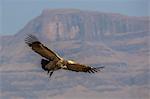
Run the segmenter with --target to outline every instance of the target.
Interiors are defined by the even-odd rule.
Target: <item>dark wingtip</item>
[[[94,67],[96,68],[91,67],[87,72],[90,73],[94,73],[99,72],[105,67],[103,66],[101,67]]]
[[[28,35],[25,39],[25,43],[30,46],[35,42],[39,42],[39,41],[36,36],[32,35],[33,34],[28,34]]]

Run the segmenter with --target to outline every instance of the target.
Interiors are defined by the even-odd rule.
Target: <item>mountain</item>
[[[22,29],[14,35],[10,36],[1,36],[0,39],[1,44],[0,49],[0,73],[2,82],[0,82],[1,86],[0,87],[1,91],[0,96],[4,99],[14,98],[37,99],[47,99],[50,97],[53,99],[63,98],[66,99],[70,99],[72,97],[80,99],[84,99],[87,97],[90,99],[96,99],[101,96],[104,99],[121,99],[121,97],[125,97],[127,99],[147,99],[148,97],[149,84],[148,80],[149,76],[149,64],[148,60],[149,56],[149,45],[148,43],[150,30],[149,29],[149,25],[150,21],[148,17],[137,17],[121,15],[121,14],[95,12],[78,10],[74,9],[46,9],[38,16],[32,20]],[[24,42],[25,36],[26,38],[28,34],[32,34],[37,36],[41,42],[56,52],[61,56],[67,59],[72,59],[78,62],[94,66],[105,66],[104,71],[93,75],[89,74],[80,73],[65,71],[64,70],[56,71],[50,81],[46,74],[41,68],[40,63],[41,57],[37,54],[32,51]]]
[[[125,16],[118,14],[113,14],[94,12],[83,11],[77,10],[58,9],[56,10],[44,10],[41,15],[35,18],[26,25],[19,33],[19,34],[34,33],[38,34],[39,35],[52,41],[63,40],[78,40],[76,39],[85,40],[100,40],[104,38],[102,37],[118,34],[124,34],[136,32],[144,32],[149,30],[148,23],[149,25],[149,21],[148,18],[144,18],[132,17]]]

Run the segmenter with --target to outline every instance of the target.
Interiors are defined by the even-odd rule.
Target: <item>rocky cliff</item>
[[[71,9],[72,10],[64,9],[59,9],[55,10],[44,10],[41,14],[41,15],[35,18],[26,25],[18,34],[25,34],[30,33],[28,34],[34,33],[39,35],[52,41],[60,40],[58,41],[65,40],[72,40],[76,39],[85,40],[100,40],[104,38],[106,36],[111,36],[115,34],[122,34],[139,32],[148,31],[148,26],[149,22],[148,18],[130,17],[118,14],[111,14],[107,13],[93,12],[77,10]]]

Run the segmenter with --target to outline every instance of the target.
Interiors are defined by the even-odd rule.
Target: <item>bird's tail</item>
[[[46,70],[48,69],[44,67],[50,62],[48,60],[42,59],[41,61],[42,69]]]

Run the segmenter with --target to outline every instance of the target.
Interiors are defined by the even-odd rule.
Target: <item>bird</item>
[[[44,71],[47,71],[47,75],[48,73],[50,78],[55,70],[56,71],[60,69],[68,70],[78,72],[91,73],[95,73],[101,71],[104,67],[105,66],[97,67],[93,67],[86,65],[78,63],[74,61],[65,59],[61,57],[56,53],[52,50],[48,48],[38,40],[38,38],[34,35],[30,34],[25,38],[25,42],[33,51],[42,56],[41,62],[41,66]]]

